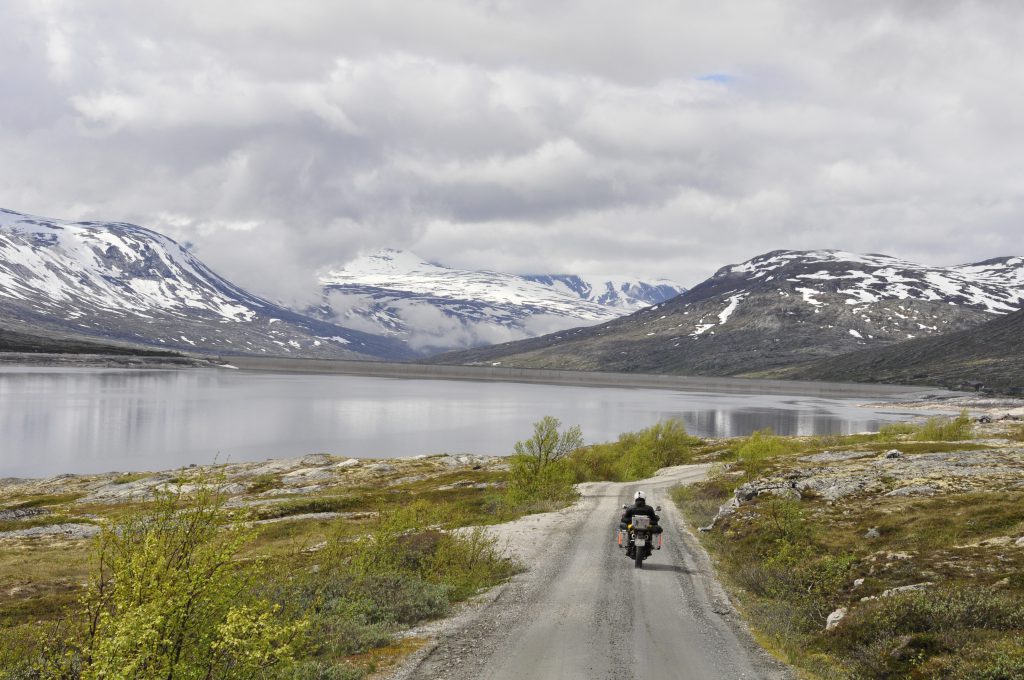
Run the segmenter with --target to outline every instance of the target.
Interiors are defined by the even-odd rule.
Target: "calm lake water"
[[[193,463],[235,462],[322,452],[351,457],[397,457],[437,453],[508,454],[516,441],[530,436],[532,423],[549,414],[568,424],[580,424],[587,442],[606,441],[671,417],[681,417],[691,433],[701,436],[740,436],[769,426],[781,434],[829,434],[875,430],[886,422],[908,418],[906,413],[865,409],[852,400],[792,396],[719,394],[709,392],[389,378],[234,371],[226,369],[132,370],[0,367],[0,477],[39,477],[67,473],[169,469]]]

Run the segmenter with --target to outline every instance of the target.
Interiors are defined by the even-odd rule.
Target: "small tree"
[[[560,433],[561,422],[556,417],[546,416],[535,424],[532,438],[515,443],[515,454],[511,459],[508,499],[515,506],[532,501],[563,501],[572,497],[573,475],[564,458],[584,445],[580,427],[576,425]]]
[[[584,443],[580,427],[576,424],[560,434],[558,430],[561,426],[560,420],[552,416],[544,416],[541,420],[535,423],[533,436],[529,439],[516,443],[514,448],[516,455],[523,458],[523,462],[532,474],[537,475],[547,466],[561,460],[574,451],[582,447]]]

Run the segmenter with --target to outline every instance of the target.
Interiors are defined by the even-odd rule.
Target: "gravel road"
[[[682,466],[663,470],[653,479],[630,484],[602,483],[582,485],[582,501],[565,511],[532,516],[495,528],[495,536],[530,569],[450,620],[424,631],[433,641],[391,676],[396,680],[447,678],[451,680],[580,680],[644,678],[689,679],[792,678],[791,672],[758,647],[738,617],[714,576],[705,553],[686,529],[667,492],[673,485],[700,480],[708,466]],[[637,488],[645,489],[650,503],[662,505],[665,546],[637,570],[613,542],[618,516]]]

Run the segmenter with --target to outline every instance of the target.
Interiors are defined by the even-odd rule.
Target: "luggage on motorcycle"
[[[643,515],[635,515],[632,519],[632,525],[635,530],[646,530],[650,528],[650,524],[651,520],[650,517]]]
[[[628,546],[629,540],[629,534],[627,530],[621,529],[617,531],[617,543],[619,547],[624,547]]]

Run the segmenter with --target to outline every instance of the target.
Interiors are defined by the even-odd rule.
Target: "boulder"
[[[827,616],[825,630],[831,630],[838,626],[840,622],[844,619],[848,611],[846,607],[840,607]]]
[[[926,496],[930,496],[935,494],[939,491],[932,486],[926,485],[912,485],[895,489],[885,494],[888,497]]]

